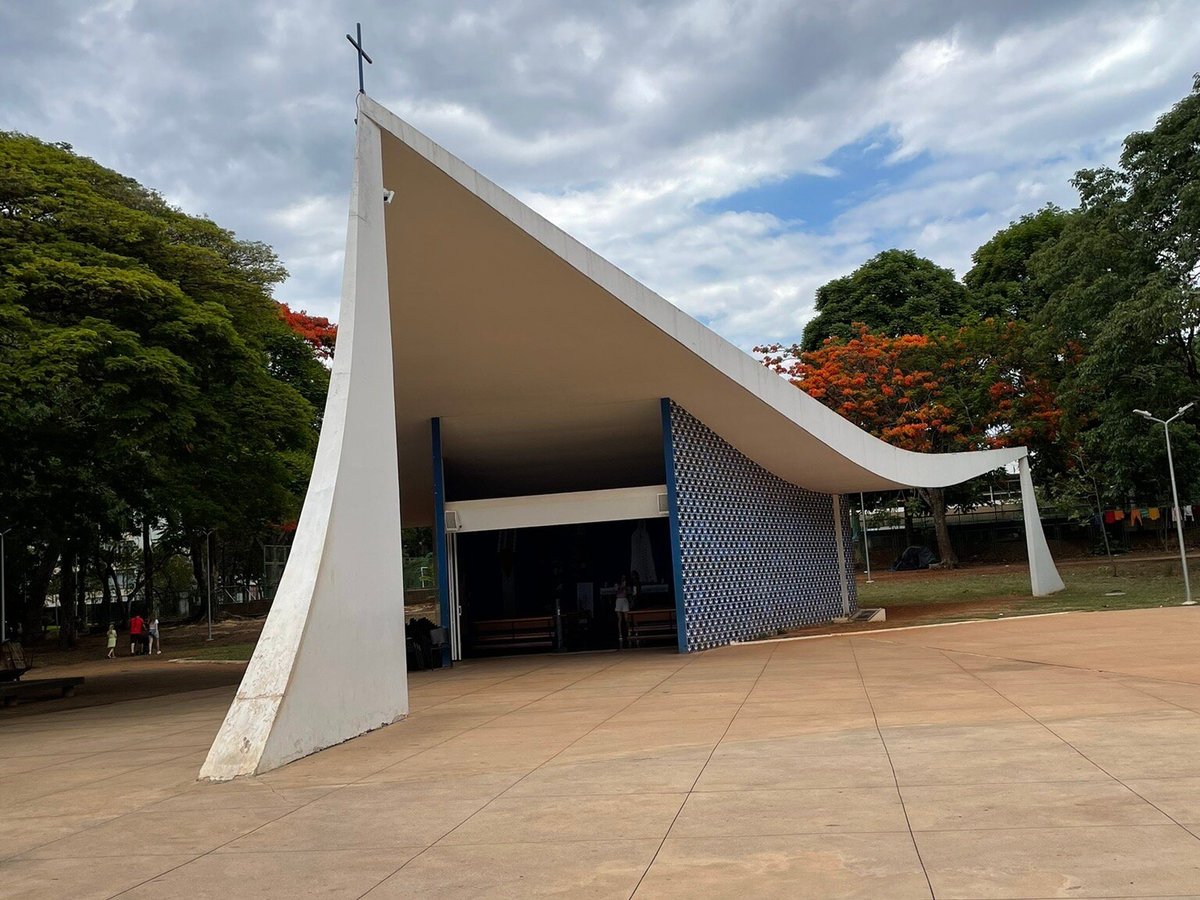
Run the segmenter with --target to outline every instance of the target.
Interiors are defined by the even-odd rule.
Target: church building
[[[846,494],[914,486],[949,486],[1015,463],[1020,469],[1033,594],[1049,594],[1062,587],[1040,527],[1025,448],[933,455],[899,450],[863,432],[575,240],[374,101],[361,94],[338,343],[317,457],[292,552],[255,654],[200,775],[217,781],[263,771],[403,718],[408,711],[401,528],[429,525],[434,530],[447,661],[509,652],[553,652],[670,646],[685,654],[845,615],[856,610]]]

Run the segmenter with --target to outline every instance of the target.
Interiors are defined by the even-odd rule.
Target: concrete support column
[[[834,534],[841,595],[842,613],[843,617],[848,617],[850,613],[850,580],[851,576],[848,569],[845,540],[843,529],[842,496],[834,493],[831,497],[832,501]]]
[[[393,364],[384,223],[385,211],[380,129],[360,111],[337,345],[321,434],[307,495],[291,553],[264,629],[237,694],[201,770],[201,778],[220,780],[260,773],[399,719],[408,709],[403,596],[403,579]]]
[[[1019,458],[1019,467],[1022,501],[1032,592],[1033,596],[1045,596],[1064,590],[1064,584],[1053,561],[1042,527],[1030,470],[1028,455]]]

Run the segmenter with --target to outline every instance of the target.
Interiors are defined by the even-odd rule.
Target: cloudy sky
[[[352,149],[356,64],[343,34],[361,19],[375,64],[367,69],[367,92],[626,270],[739,345],[798,338],[818,286],[887,247],[913,249],[963,274],[975,247],[1012,219],[1049,202],[1073,204],[1068,178],[1079,167],[1114,162],[1125,134],[1145,127],[1189,90],[1200,51],[1194,3],[1093,0],[692,0],[319,2],[315,0],[36,0],[0,0],[0,127],[62,142],[159,190],[178,206],[275,247],[292,275],[277,297],[310,312],[336,316]]]

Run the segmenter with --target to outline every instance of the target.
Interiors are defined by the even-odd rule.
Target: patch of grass
[[[1066,589],[1048,597],[1030,597],[1028,575],[1019,568],[1012,573],[975,573],[968,569],[953,573],[935,572],[926,577],[910,576],[899,578],[884,576],[872,584],[858,583],[859,606],[905,609],[924,622],[1075,611],[1111,610],[1180,605],[1185,597],[1178,563],[1142,563],[1129,559],[1112,566],[1106,562],[1085,566],[1064,567],[1060,570]],[[1193,584],[1200,588],[1200,565],[1190,564],[1189,569]],[[948,608],[958,604],[977,605],[978,609]],[[945,615],[939,615],[938,606],[946,606]]]
[[[188,652],[185,659],[248,661],[253,653],[256,643],[236,643],[201,647]]]

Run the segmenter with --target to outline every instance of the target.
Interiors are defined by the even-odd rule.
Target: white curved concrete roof
[[[520,483],[512,493],[618,486],[604,481],[635,478],[662,449],[645,445],[648,419],[658,398],[671,397],[751,459],[790,482],[822,492],[842,493],[910,486],[949,486],[1004,466],[1027,454],[1024,448],[941,454],[913,453],[882,442],[822,405],[595,253],[369,98],[362,98],[360,109],[381,131],[384,186],[397,194],[385,211],[389,292],[391,303],[403,515],[407,525],[430,521],[429,418],[444,418],[447,464],[477,472],[492,491],[508,478]],[[546,473],[573,468],[596,476],[597,484],[556,484]],[[579,431],[598,415],[608,420],[607,431]]]
[[[361,95],[342,292],[341,327],[316,457],[292,549],[266,624],[238,691],[201,770],[201,777],[220,781],[268,769],[402,718],[408,711],[401,524],[420,524],[433,498],[430,417],[441,417],[449,500],[455,490],[511,490],[535,482],[561,492],[567,480],[638,479],[661,472],[663,455],[653,414],[663,396],[672,397],[765,467],[794,482],[821,490],[844,491],[908,484],[950,484],[1018,458],[1033,593],[1040,596],[1062,589],[1040,525],[1027,458],[1018,450],[930,457],[898,451],[871,438],[813,401],[592,253]]]

